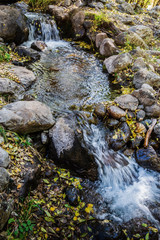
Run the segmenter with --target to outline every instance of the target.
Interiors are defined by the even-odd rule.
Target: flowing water
[[[25,44],[29,47],[34,40],[43,40],[47,44],[47,48],[41,55],[41,61],[34,63],[31,67],[37,76],[37,81],[27,93],[50,106],[53,112],[58,114],[69,110],[72,105],[92,104],[98,102],[109,100],[111,96],[109,86],[107,75],[102,72],[102,64],[91,54],[78,50],[70,43],[60,40],[59,34],[54,21],[45,16],[39,14],[27,13],[30,23],[30,30],[29,41]],[[121,153],[110,150],[105,140],[106,130],[103,125],[90,125],[87,123],[82,128],[85,143],[87,148],[94,156],[99,168],[99,174],[100,180],[97,187],[97,191],[103,196],[104,204],[110,210],[98,215],[101,219],[109,218],[119,222],[127,221],[135,217],[146,217],[158,226],[158,222],[152,213],[151,209],[156,208],[160,199],[160,193],[159,174],[155,172],[145,170],[136,163],[134,159],[128,159]]]

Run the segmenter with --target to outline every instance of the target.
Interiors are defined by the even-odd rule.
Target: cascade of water
[[[86,146],[89,150],[94,156],[97,163],[99,167],[99,174],[101,182],[98,188],[99,193],[103,195],[104,201],[106,201],[112,213],[112,217],[117,220],[122,222],[127,221],[136,217],[141,217],[145,216],[150,220],[157,224],[157,222],[152,215],[150,210],[149,205],[152,205],[160,200],[160,191],[159,174],[155,172],[146,170],[139,166],[135,161],[135,159],[129,159],[122,154],[123,153],[113,151],[108,148],[108,144],[105,140],[105,129],[94,125],[89,126],[87,123],[83,129],[84,142]],[[106,218],[108,215],[108,213],[100,216],[102,218]]]
[[[55,21],[46,16],[40,14],[30,13],[26,13],[26,17],[28,18],[29,24],[29,42],[31,42],[37,40],[43,41],[45,42],[56,41],[60,41],[59,32],[56,25]]]

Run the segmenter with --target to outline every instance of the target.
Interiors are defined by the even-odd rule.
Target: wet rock
[[[8,186],[10,178],[8,171],[4,168],[2,167],[0,167],[0,192],[1,192]]]
[[[156,103],[154,105],[148,106],[145,107],[145,111],[147,116],[152,117],[160,117],[160,105]]]
[[[40,53],[30,48],[23,46],[18,46],[15,50],[16,54],[17,52],[19,56],[22,57],[27,57],[31,59],[31,63],[32,62],[36,61],[40,59]]]
[[[65,191],[66,196],[66,200],[70,203],[69,204],[73,206],[77,206],[78,204],[78,192],[76,188],[74,187],[67,187]]]
[[[152,86],[153,87],[157,87],[157,89],[160,85],[160,76],[157,74],[151,71],[149,71],[146,69],[142,69],[137,72],[136,72],[134,76],[133,83],[134,84],[136,88],[140,88],[144,83],[146,83]]]
[[[10,162],[10,158],[7,152],[0,147],[0,167],[7,168],[7,166],[8,166]]]
[[[132,14],[131,15],[135,14],[134,10],[131,4],[126,2],[123,3],[118,6],[119,10],[128,14]]]
[[[136,33],[131,31],[127,31],[129,32],[123,32],[116,36],[115,41],[116,44],[121,46],[125,46],[127,43],[128,42],[133,45],[138,47],[139,46],[143,48],[147,48],[147,46],[143,39]]]
[[[19,100],[23,98],[23,94],[25,91],[25,89],[19,84],[14,81],[7,78],[0,78],[0,94],[7,94],[11,95],[14,99],[18,99]]]
[[[154,104],[156,100],[155,99],[155,95],[148,89],[142,86],[142,88],[137,90],[134,90],[132,93],[132,95],[138,99],[140,103],[141,104],[145,106],[150,106]]]
[[[132,58],[130,54],[128,53],[122,53],[124,54],[116,55],[112,56],[106,59],[105,58],[104,64],[108,72],[109,73],[111,74],[117,72],[126,68],[132,63]]]
[[[98,117],[103,118],[105,117],[106,113],[106,107],[101,103],[98,104],[97,103],[94,111],[94,112]]]
[[[116,106],[110,106],[108,110],[108,111],[111,116],[112,117],[116,119],[120,119],[122,117],[126,115],[126,112],[120,108]]]
[[[79,175],[89,178],[91,180],[96,180],[98,176],[97,164],[96,164],[93,156],[89,154],[88,150],[84,147],[82,139],[82,136],[80,131],[77,132],[76,121],[73,116],[66,118],[59,118],[53,128],[49,130],[50,142],[50,148],[49,150],[50,154],[50,158],[54,160],[57,164],[70,168],[71,170],[75,172]]]
[[[107,124],[108,127],[112,128],[118,125],[119,123],[120,122],[116,119],[108,119]]]
[[[104,39],[107,38],[107,34],[105,33],[98,33],[96,36],[96,47],[99,48]]]
[[[109,144],[112,149],[116,150],[116,151],[121,149],[130,139],[131,134],[130,129],[127,123],[125,122],[123,123],[122,123],[118,129],[114,130],[114,132],[110,134],[109,139]]]
[[[134,63],[132,67],[132,71],[137,71],[143,68],[147,69],[147,67],[146,63],[145,63],[143,58],[142,57],[138,57]]]
[[[18,80],[22,86],[26,89],[29,87],[35,82],[36,78],[33,72],[24,67],[18,66],[12,66],[9,68],[9,72],[11,73],[18,78]]]
[[[6,194],[1,194],[0,197],[0,231],[1,231],[7,222],[11,213],[13,209],[13,203],[14,203],[12,199],[8,199],[7,201],[7,197]]]
[[[150,43],[153,39],[153,32],[151,28],[147,26],[141,25],[138,25],[134,26],[130,28],[129,27],[129,31],[132,31],[139,35],[146,43]]]
[[[53,117],[51,111],[49,107],[42,103],[37,101],[17,101],[19,102],[12,103],[5,106],[0,110],[0,123],[8,129],[18,133],[22,133],[24,134],[28,133],[37,132],[48,129],[52,127],[54,123]]]
[[[134,153],[134,150],[132,149],[127,148],[123,153],[124,155],[128,157],[132,157]]]
[[[74,38],[79,39],[83,38],[85,34],[85,30],[83,25],[84,23],[85,17],[85,13],[83,11],[79,11],[75,13],[71,16],[71,19],[72,27],[74,34]]]
[[[150,146],[147,148],[142,148],[136,151],[136,159],[139,165],[145,168],[151,169],[156,171],[160,171],[160,162],[156,153],[154,149],[152,149],[154,148]]]
[[[139,121],[143,121],[145,117],[145,111],[141,110],[139,111],[137,111],[136,116],[137,120]]]
[[[47,46],[45,43],[46,42],[40,41],[36,41],[31,44],[31,48],[38,51],[44,51]]]
[[[107,38],[103,40],[100,46],[100,49],[99,50],[101,55],[107,57],[111,57],[109,56],[115,55],[119,53],[119,51],[115,44],[114,45],[114,40],[109,38]]]
[[[154,132],[155,134],[160,136],[160,123],[157,123],[154,128]]]
[[[14,42],[17,44],[19,44],[27,40],[29,31],[27,25],[26,20],[24,16],[21,12],[21,11],[9,6],[0,5],[0,23],[1,21],[0,30],[0,37],[2,37],[3,38],[5,42]]]
[[[140,145],[142,141],[144,138],[141,136],[139,135],[135,137],[132,141],[132,147],[133,149],[137,149]]]
[[[115,100],[114,100],[116,104],[118,104],[119,107],[126,110],[127,109],[133,111],[135,111],[137,109],[138,105],[138,99],[129,94],[124,94],[126,95],[122,95],[118,97],[117,96]]]

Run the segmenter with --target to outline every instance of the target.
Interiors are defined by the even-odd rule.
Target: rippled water
[[[102,64],[95,58],[93,54],[90,54],[83,51],[79,51],[68,42],[63,41],[59,39],[58,31],[53,21],[48,18],[30,13],[28,13],[27,16],[30,20],[30,30],[29,41],[25,44],[29,47],[34,40],[43,40],[47,45],[47,49],[42,53],[40,61],[33,64],[32,67],[37,76],[37,81],[29,92],[39,100],[44,102],[48,105],[53,109],[64,110],[68,110],[70,106],[75,105],[89,104],[106,100],[110,99],[110,92],[108,79],[107,74],[102,72]],[[37,29],[37,24],[41,21],[38,27],[39,31],[35,29]]]

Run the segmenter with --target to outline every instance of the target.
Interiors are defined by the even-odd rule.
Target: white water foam
[[[113,150],[109,150],[107,142],[105,140],[105,129],[101,129],[95,125],[91,125],[91,128],[88,124],[88,129],[83,129],[84,139],[86,145],[94,156],[97,163],[99,167],[99,174],[101,182],[98,188],[98,192],[102,195],[104,200],[108,205],[109,208],[112,213],[112,218],[121,222],[126,222],[133,218],[140,217],[145,217],[149,220],[153,222],[157,225],[158,221],[154,218],[148,206],[160,201],[160,191],[159,174],[155,172],[144,169],[137,164],[133,158],[129,159],[119,152],[114,152]],[[108,216],[108,212],[98,216],[102,219],[104,219]]]

